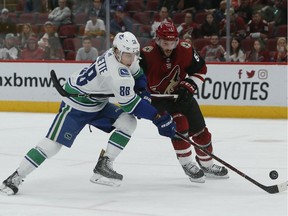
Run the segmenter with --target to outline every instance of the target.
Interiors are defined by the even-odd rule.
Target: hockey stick
[[[211,153],[204,148],[198,145],[187,138],[178,132],[176,132],[176,134],[179,138],[195,147],[208,155],[222,164],[238,174],[249,181],[265,191],[271,194],[273,194],[285,191],[287,190],[288,181],[276,185],[266,186],[258,182],[242,172],[236,168],[218,157],[212,153]]]
[[[77,94],[69,93],[63,89],[58,80],[56,74],[54,70],[51,70],[50,74],[51,78],[52,81],[56,89],[61,96],[66,97],[88,97],[86,98],[95,97],[114,97],[114,94]]]
[[[59,82],[59,81],[54,70],[51,70],[50,74],[52,82],[56,89],[59,94],[64,97],[85,97],[89,98],[94,97],[114,97],[114,94],[93,94],[95,93],[89,94],[75,94],[69,93],[63,89],[63,88]],[[166,98],[177,99],[178,97],[178,95],[174,94],[175,95],[161,94],[151,94],[151,97],[158,98]]]

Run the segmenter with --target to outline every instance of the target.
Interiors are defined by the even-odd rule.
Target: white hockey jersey
[[[129,68],[118,62],[113,53],[111,48],[102,55],[98,57],[90,66],[82,70],[71,75],[64,87],[67,92],[75,94],[114,94],[116,100],[124,111],[130,113],[133,111],[141,99],[134,91],[135,80],[134,79],[140,72],[139,60],[135,60],[131,67]],[[72,107],[79,110],[87,112],[96,112],[101,110],[109,101],[109,97],[93,97],[89,98],[85,97],[63,97],[63,101]]]

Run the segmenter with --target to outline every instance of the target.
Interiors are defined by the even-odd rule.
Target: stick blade
[[[268,192],[268,193],[273,194],[285,191],[287,190],[288,181],[282,183],[281,184],[269,186],[267,186],[264,188],[263,189]]]
[[[285,182],[281,184],[279,184],[277,185],[279,192],[282,192],[287,190],[288,181]]]

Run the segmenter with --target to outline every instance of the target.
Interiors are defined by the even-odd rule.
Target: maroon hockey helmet
[[[156,31],[156,36],[160,39],[171,41],[175,41],[178,40],[178,32],[175,25],[171,22],[162,22],[159,26]]]

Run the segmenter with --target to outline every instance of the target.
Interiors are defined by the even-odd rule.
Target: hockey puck
[[[270,178],[274,180],[278,178],[278,172],[274,170],[272,170],[269,174]]]

